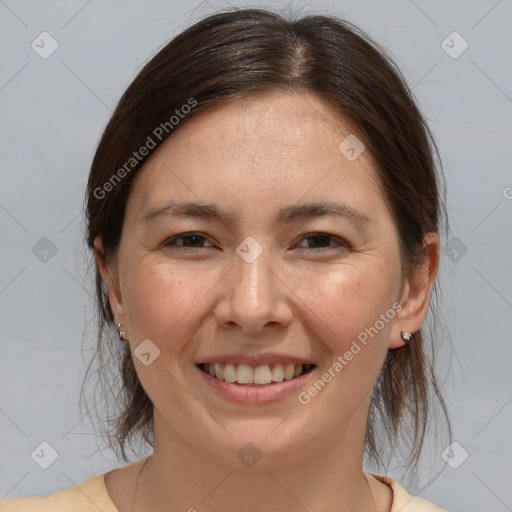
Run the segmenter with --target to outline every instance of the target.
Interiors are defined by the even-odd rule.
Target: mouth
[[[284,381],[291,381],[309,373],[315,368],[314,364],[291,363],[261,364],[256,366],[245,364],[219,363],[211,363],[205,362],[196,365],[200,370],[217,380],[242,386],[259,387],[264,387],[276,385]]]

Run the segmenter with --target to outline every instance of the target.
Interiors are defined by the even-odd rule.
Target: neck
[[[162,431],[155,415],[155,441],[153,453],[142,467],[135,490],[132,512],[168,510],[179,510],[207,512],[224,512],[228,510],[242,510],[249,512],[273,509],[283,512],[302,510],[310,512],[352,512],[356,510],[374,511],[378,509],[362,468],[364,438],[354,444],[354,433],[364,431],[356,418],[337,438],[334,444],[326,444],[324,439],[300,461],[283,465],[258,463],[251,468],[235,467],[220,459],[204,453],[189,445],[183,440],[177,440],[167,433],[163,437],[156,434]]]

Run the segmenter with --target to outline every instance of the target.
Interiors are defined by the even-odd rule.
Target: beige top
[[[86,481],[72,488],[54,493],[46,497],[34,497],[14,499],[0,502],[0,512],[119,512],[108,494],[104,479],[105,473],[103,473],[92,477]],[[375,478],[391,487],[393,494],[391,512],[448,512],[424,499],[410,495],[405,489],[392,479],[370,473]]]

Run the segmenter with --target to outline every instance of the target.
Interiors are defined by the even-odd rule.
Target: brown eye
[[[203,235],[197,233],[191,232],[193,233],[184,233],[173,237],[166,241],[164,245],[167,247],[172,247],[195,248],[202,248],[204,242],[207,242],[207,238]]]
[[[312,233],[303,236],[302,240],[306,240],[308,244],[306,248],[311,249],[323,249],[336,248],[342,246],[347,246],[346,242],[340,238],[336,236],[324,233]],[[330,244],[334,241],[334,245]]]

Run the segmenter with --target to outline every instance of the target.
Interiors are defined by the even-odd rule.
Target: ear
[[[428,312],[431,294],[439,266],[440,250],[440,241],[437,233],[427,233],[424,238],[423,243],[425,255],[424,264],[414,269],[411,276],[406,282],[402,293],[401,304],[402,308],[397,314],[391,330],[391,335],[389,348],[398,348],[405,345],[405,343],[401,336],[401,331],[413,333],[419,330],[423,323]]]
[[[115,322],[125,322],[124,309],[121,294],[119,288],[117,269],[113,263],[109,263],[105,257],[102,240],[100,236],[96,236],[94,243],[94,255],[96,263],[101,275],[102,280],[108,288],[108,295],[111,308],[114,315]]]

